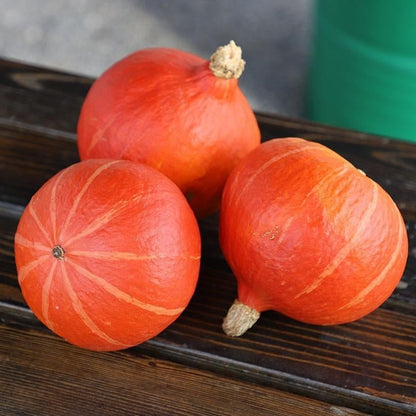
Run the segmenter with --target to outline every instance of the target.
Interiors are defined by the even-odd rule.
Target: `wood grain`
[[[242,381],[230,380],[217,374],[187,367],[137,351],[134,356],[128,353],[96,353],[74,347],[49,334],[36,333],[27,328],[0,325],[0,369],[2,376],[0,383],[0,414],[15,415],[98,415],[225,415],[306,415],[362,415],[363,413],[305,398],[271,388],[259,386]]]
[[[354,323],[332,327],[318,327],[301,324],[273,312],[264,313],[257,324],[242,338],[229,338],[221,331],[221,322],[236,293],[236,283],[218,247],[218,216],[213,216],[200,222],[203,245],[202,268],[197,290],[189,306],[180,318],[159,336],[137,347],[118,353],[100,356],[76,349],[50,334],[28,310],[18,288],[13,253],[13,237],[21,213],[31,196],[49,177],[78,160],[75,131],[78,112],[92,80],[73,75],[0,60],[0,97],[7,105],[0,110],[0,301],[0,316],[3,323],[1,346],[8,383],[22,390],[22,413],[26,402],[38,406],[28,398],[31,387],[23,387],[27,350],[32,348],[40,355],[43,347],[50,357],[47,370],[43,358],[33,366],[42,373],[36,382],[45,398],[52,385],[47,380],[56,364],[63,373],[63,386],[55,386],[57,394],[64,394],[65,399],[59,414],[65,414],[64,406],[70,406],[82,389],[76,389],[72,396],[69,387],[87,382],[70,371],[81,371],[87,358],[95,363],[92,371],[106,372],[119,364],[139,391],[155,374],[147,362],[158,359],[166,380],[171,376],[177,384],[181,370],[187,375],[181,390],[172,389],[166,407],[180,392],[187,403],[184,408],[166,408],[172,413],[158,413],[158,396],[155,392],[137,408],[146,414],[192,414],[198,383],[207,383],[206,389],[219,396],[214,381],[218,379],[219,386],[227,385],[230,402],[246,396],[251,399],[247,389],[254,388],[258,399],[264,393],[264,407],[269,395],[276,395],[269,408],[277,412],[288,394],[297,401],[279,414],[305,414],[305,405],[313,401],[317,414],[346,414],[344,407],[379,415],[416,415],[416,145],[287,118],[258,114],[263,140],[275,137],[296,136],[318,141],[337,151],[379,183],[393,196],[405,219],[409,238],[410,255],[402,282],[388,301],[374,313]],[[121,402],[130,400],[136,390],[123,392],[121,381],[116,381],[117,409],[124,409]],[[217,403],[212,399],[204,414],[229,414],[225,402]],[[102,396],[113,387],[112,381],[105,377],[96,387]],[[138,363],[141,372],[127,372],[128,362]],[[94,403],[88,405],[87,412],[105,400],[93,395]],[[251,402],[241,412],[257,411]],[[14,380],[14,371],[21,377]]]

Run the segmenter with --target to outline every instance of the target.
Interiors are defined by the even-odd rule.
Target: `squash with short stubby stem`
[[[241,56],[241,49],[232,40],[228,45],[218,48],[209,61],[187,52],[169,48],[151,48],[138,51],[122,59],[104,72],[93,84],[82,106],[78,124],[78,146],[81,159],[98,158],[126,159],[145,163],[158,169],[176,183],[186,196],[197,217],[201,218],[218,210],[223,186],[232,168],[250,151],[260,144],[260,131],[254,114],[247,100],[238,85],[238,79],[243,71],[245,63]]]
[[[237,280],[238,296],[223,322],[223,331],[232,336],[240,336],[253,325],[263,311],[274,310],[301,322],[320,325],[333,325],[354,321],[375,310],[390,296],[401,278],[406,264],[408,249],[406,228],[398,208],[388,194],[376,183],[336,153],[323,145],[298,138],[284,138],[265,142],[252,152],[233,170],[226,183],[220,213],[220,242],[222,250]]]

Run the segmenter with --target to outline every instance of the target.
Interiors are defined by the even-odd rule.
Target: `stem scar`
[[[55,258],[59,260],[63,260],[64,259],[65,251],[62,247],[63,246],[57,245],[52,250],[52,254]]]

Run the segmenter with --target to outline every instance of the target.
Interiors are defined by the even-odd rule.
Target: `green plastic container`
[[[416,0],[315,0],[315,29],[308,85],[306,116],[310,119],[333,125],[409,141],[416,142]]]

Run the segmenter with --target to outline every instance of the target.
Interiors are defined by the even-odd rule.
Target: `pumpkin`
[[[225,257],[237,280],[238,296],[223,322],[223,331],[232,336],[240,336],[253,325],[263,311],[273,310],[306,324],[335,325],[354,321],[372,312],[390,296],[401,278],[406,264],[408,247],[406,228],[399,210],[388,194],[376,183],[338,154],[323,145],[298,138],[285,138],[266,141],[252,152],[233,170],[225,186],[220,214],[220,244]]]
[[[200,234],[194,214],[180,190],[165,176],[151,167],[128,161],[99,159],[76,163],[56,174],[37,191],[25,209],[19,222],[15,236],[15,256],[19,283],[25,300],[36,316],[50,329],[73,344],[87,349],[112,351],[134,346],[158,334],[177,318],[187,305],[196,288],[200,259]]]
[[[238,85],[238,79],[243,71],[245,62],[241,59],[241,49],[232,40],[229,45],[218,48],[209,61],[184,51],[170,48],[149,48],[132,53],[111,66],[94,82],[83,103],[79,117],[77,131],[79,155],[82,160],[93,158],[127,159],[147,164],[159,170],[176,183],[188,199],[191,206],[199,219],[218,210],[221,194],[226,178],[234,166],[250,151],[260,143],[260,131],[252,109]]]

